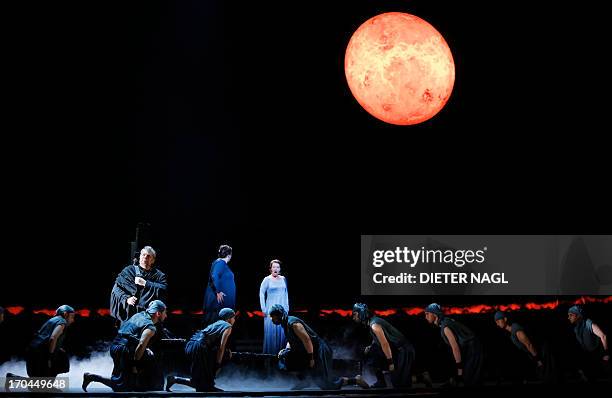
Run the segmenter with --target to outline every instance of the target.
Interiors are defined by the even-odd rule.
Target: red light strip
[[[612,303],[612,296],[604,297],[598,297],[584,296],[572,301],[556,301],[541,303],[535,303],[531,302],[522,304],[514,303],[510,304],[490,305],[482,304],[463,306],[451,306],[444,309],[445,313],[451,315],[478,314],[491,313],[498,310],[505,311],[533,310],[537,311],[542,310],[554,310],[560,305],[567,305],[597,303],[601,303],[605,304]],[[417,316],[424,312],[422,307],[409,307],[405,308],[397,309],[374,310],[374,313],[379,316],[389,316],[394,315],[400,312],[410,316]],[[80,317],[89,317],[94,313],[103,317],[110,316],[110,310],[105,308],[94,310],[84,308],[75,311]],[[352,310],[340,309],[322,309],[318,316],[325,317],[336,314],[342,317],[352,317]],[[201,310],[195,311],[187,311],[179,309],[171,310],[172,315],[202,315],[205,313]],[[21,306],[8,306],[4,309],[12,315],[20,315],[25,311],[25,307]],[[33,309],[32,314],[44,314],[50,316],[55,316],[55,309]],[[244,311],[249,318],[263,318],[264,314],[260,311]],[[305,313],[309,311],[304,309],[291,310],[292,313]]]

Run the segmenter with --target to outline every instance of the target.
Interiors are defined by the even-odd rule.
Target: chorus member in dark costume
[[[149,305],[146,311],[139,312],[121,324],[118,333],[111,346],[110,353],[114,365],[111,378],[106,378],[96,374],[84,373],[82,387],[85,392],[90,382],[99,382],[111,388],[116,392],[121,391],[151,391],[155,385],[164,384],[155,379],[155,358],[153,352],[148,347],[152,339],[157,332],[157,325],[165,320],[167,316],[166,304],[159,300],[154,300]]]
[[[433,324],[440,327],[441,335],[444,342],[450,346],[456,365],[458,382],[463,381],[466,386],[477,385],[481,383],[481,376],[483,365],[483,355],[481,343],[471,330],[459,322],[445,316],[440,305],[433,302],[425,308],[425,317],[428,323]]]
[[[353,312],[352,317],[355,322],[365,325],[368,329],[372,337],[372,344],[365,349],[364,353],[368,361],[376,370],[377,382],[371,387],[387,387],[384,378],[383,371],[387,371],[391,372],[391,379],[393,387],[402,388],[410,387],[412,383],[411,367],[414,361],[415,355],[414,347],[405,337],[402,333],[387,321],[376,316],[372,316],[366,304],[356,303],[353,307]]]
[[[283,329],[280,325],[273,324],[268,314],[271,307],[276,304],[283,305],[287,313],[289,310],[289,305],[287,285],[285,277],[280,274],[281,270],[281,262],[278,260],[272,260],[269,265],[269,270],[270,274],[264,278],[260,286],[260,290],[259,294],[261,310],[264,315],[264,334],[263,353],[268,354],[277,354],[280,350],[286,346],[286,340]]]
[[[191,378],[186,378],[174,376],[168,376],[166,379],[166,390],[169,391],[174,384],[182,384],[195,388],[197,392],[223,391],[215,386],[215,378],[222,365],[227,344],[230,335],[235,321],[235,311],[229,308],[224,308],[219,311],[219,320],[196,332],[187,343],[185,347],[185,353],[191,364],[190,370]],[[231,352],[228,351],[231,358]]]
[[[34,339],[30,343],[27,349],[26,356],[26,363],[27,373],[29,377],[55,377],[59,374],[69,372],[69,362],[67,354],[62,347],[66,333],[67,328],[74,322],[75,316],[75,312],[73,308],[67,305],[62,305],[56,311],[56,315],[45,322],[35,335]],[[18,378],[22,377],[7,372],[6,377]]]
[[[311,378],[322,389],[339,389],[342,383],[341,379],[331,381],[331,371],[333,359],[333,352],[326,342],[302,320],[293,316],[289,316],[282,305],[276,304],[271,307],[269,313],[273,323],[282,326],[288,342],[286,348],[279,352],[279,365],[282,370],[296,373],[300,381],[293,389],[298,389],[306,387],[308,383],[306,379]]]
[[[221,308],[228,308],[235,309],[236,297],[236,287],[234,279],[234,274],[228,265],[232,257],[232,248],[227,245],[221,245],[218,251],[218,257],[211,265],[210,271],[204,298],[204,326],[208,325],[218,320],[218,313]]]
[[[166,275],[154,266],[156,258],[156,253],[151,246],[146,246],[141,250],[138,265],[129,265],[125,267],[117,277],[111,293],[110,307],[112,316],[116,319],[122,322],[127,320],[135,314],[145,310],[153,300],[166,300],[168,286]]]
[[[568,320],[574,327],[574,332],[581,349],[581,355],[579,359],[579,363],[582,377],[588,380],[593,380],[602,375],[610,377],[610,362],[609,347],[606,335],[601,328],[590,319],[584,317],[584,311],[581,306],[575,305],[568,309]]]
[[[509,321],[507,315],[501,311],[497,311],[494,315],[494,321],[498,327],[510,333],[510,337],[512,342],[518,349],[527,354],[529,359],[531,359],[537,370],[538,375],[544,382],[551,383],[558,382],[556,364],[556,362],[546,341],[540,345],[541,349],[536,348],[535,342],[527,334],[524,328],[518,323]]]

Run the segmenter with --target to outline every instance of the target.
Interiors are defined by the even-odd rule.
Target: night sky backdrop
[[[250,2],[214,1],[2,4],[4,125],[2,137],[3,200],[3,247],[0,304],[106,306],[115,275],[127,263],[128,247],[139,221],[151,222],[160,268],[170,276],[170,306],[200,309],[209,266],[220,243],[230,243],[236,252],[231,265],[237,277],[239,307],[258,309],[257,291],[271,258],[283,259],[293,304],[350,304],[359,294],[359,235],[363,233],[610,233],[610,225],[609,76],[607,15],[593,5],[565,6],[557,2],[513,2],[423,0]],[[355,102],[344,80],[343,53],[353,31],[368,18],[386,11],[405,11],[425,19],[440,31],[452,50],[457,71],[453,95],[439,115],[419,126],[390,126],[371,117]],[[403,298],[379,298],[386,303],[404,303]]]

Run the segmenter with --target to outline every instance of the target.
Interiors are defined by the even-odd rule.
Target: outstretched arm
[[[392,360],[393,360],[392,356],[392,352],[390,346],[382,328],[380,325],[375,323],[376,324],[372,324],[371,328],[379,343],[387,361],[389,366],[389,370],[392,371],[394,370],[394,366]]]
[[[604,360],[608,361],[609,359],[609,353],[608,348],[607,337],[605,333],[603,331],[597,324],[593,323],[592,326],[593,333],[598,337],[599,337],[602,343],[604,350],[606,353],[603,358]]]
[[[150,329],[145,329],[142,334],[139,343],[136,348],[134,358],[136,361],[140,360],[143,356],[145,351],[146,351],[148,344],[151,339],[155,334],[155,331],[154,331]]]
[[[458,375],[463,375],[461,350],[454,334],[449,327],[444,327],[444,333],[447,338],[453,354],[457,367]]]
[[[60,325],[56,326],[51,335],[49,341],[49,354],[53,354],[55,352],[57,344],[57,341],[64,331],[64,329],[65,325]]]
[[[217,365],[221,365],[227,342],[232,331],[232,327],[228,327],[223,333],[221,339],[220,346],[217,352]]]
[[[296,323],[292,325],[294,331],[303,344],[307,354],[309,355],[310,363],[310,368],[314,367],[314,357],[312,340],[301,323]]]
[[[516,335],[518,339],[527,349],[532,356],[535,357],[537,356],[537,351],[524,331],[520,330],[518,331],[517,331]]]

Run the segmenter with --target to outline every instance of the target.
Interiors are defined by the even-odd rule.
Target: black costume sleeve
[[[142,289],[141,296],[141,301],[148,303],[154,300],[158,299],[162,300],[166,300],[167,291],[168,287],[166,274],[158,270],[150,279],[148,279],[145,285]]]
[[[134,280],[134,275],[133,266],[126,266],[117,277],[111,293],[110,306],[111,312],[111,316],[122,321],[127,320],[128,316],[128,308],[127,299],[135,294],[137,289]]]

